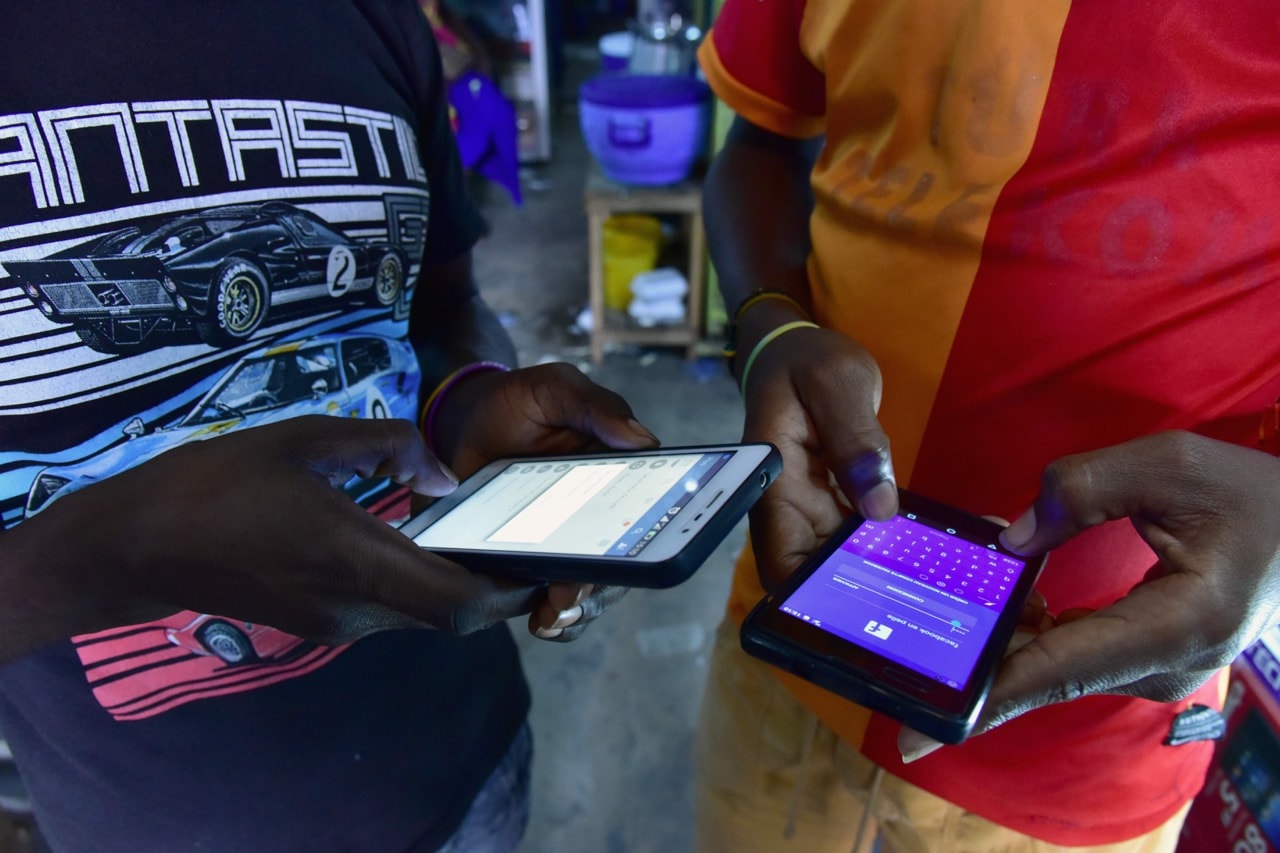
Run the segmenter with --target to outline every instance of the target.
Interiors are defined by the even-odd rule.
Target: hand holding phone
[[[777,450],[769,444],[728,444],[506,459],[493,462],[462,483],[456,491],[405,523],[401,530],[423,548],[441,554],[473,570],[515,578],[657,588],[674,586],[690,577],[775,478],[782,465]]]
[[[855,515],[773,595],[760,602],[745,621],[740,635],[743,648],[749,653],[860,704],[894,718],[943,743],[960,743],[972,732],[998,665],[1020,619],[1022,607],[1044,565],[1045,556],[1021,557],[1000,544],[1001,525],[899,489],[899,512],[888,521],[871,521]]]

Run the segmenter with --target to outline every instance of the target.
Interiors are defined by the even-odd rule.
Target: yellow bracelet
[[[745,398],[748,377],[755,360],[767,345],[782,335],[790,331],[801,328],[821,328],[818,324],[808,321],[793,321],[779,326],[771,331],[759,340],[748,357],[742,372],[740,380],[740,393]]]
[[[751,295],[740,304],[734,315],[734,320],[736,324],[748,308],[757,303],[766,299],[780,299],[790,303],[804,314],[809,313],[799,301],[785,292],[772,290],[761,290]]]
[[[736,342],[736,331],[743,315],[750,307],[761,301],[768,299],[779,299],[789,303],[806,316],[810,316],[808,310],[797,300],[785,292],[773,290],[760,290],[748,296],[738,307],[728,327],[728,334],[726,343],[723,349],[723,356],[731,361],[737,355]]]

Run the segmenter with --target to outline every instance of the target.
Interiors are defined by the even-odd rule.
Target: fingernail
[[[1029,543],[1034,535],[1036,528],[1036,519],[1034,506],[1001,532],[1000,539],[1005,546],[1011,550],[1017,551]]]
[[[632,431],[647,437],[655,444],[660,444],[659,438],[634,418],[627,420],[627,425]]]
[[[870,519],[882,520],[890,518],[896,509],[897,497],[897,491],[895,483],[889,480],[882,480],[863,496],[860,505],[863,516]]]
[[[582,584],[579,587],[573,603],[575,605],[581,604],[585,599],[591,595],[594,590],[594,584]]]
[[[554,639],[561,635],[564,629],[552,627],[552,628],[539,627],[534,631],[536,637],[543,639]]]
[[[944,744],[912,730],[904,729],[899,736],[899,746],[904,764],[909,764],[922,758],[940,749]]]
[[[458,485],[459,481],[457,477],[443,462],[436,460],[437,468],[440,474],[454,486]]]
[[[565,610],[559,612],[556,620],[550,627],[553,629],[562,629],[571,625],[578,621],[583,614],[583,609],[580,605],[576,605]]]

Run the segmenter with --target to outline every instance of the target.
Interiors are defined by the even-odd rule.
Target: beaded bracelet
[[[744,313],[752,306],[766,299],[779,299],[789,303],[806,316],[810,314],[799,301],[785,292],[774,290],[757,290],[746,298],[738,307],[727,329],[727,340],[722,352],[726,359],[732,360],[737,354],[736,342],[737,328]]]
[[[749,373],[755,360],[767,345],[782,335],[790,331],[801,328],[821,328],[818,324],[808,321],[794,321],[778,326],[760,339],[755,346],[748,357],[742,372],[740,380],[740,393],[745,397]]]
[[[444,378],[434,389],[423,405],[419,419],[419,428],[429,449],[435,452],[433,435],[440,402],[448,391],[461,380],[478,372],[489,371],[508,372],[511,368],[504,364],[494,361],[481,360],[470,363],[457,369]]]

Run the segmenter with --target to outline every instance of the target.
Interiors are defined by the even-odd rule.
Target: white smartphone
[[[689,578],[744,515],[781,470],[781,456],[771,444],[726,444],[497,460],[464,481],[456,491],[405,522],[400,529],[422,547],[477,571],[540,581],[573,581],[655,588],[671,587]]]

